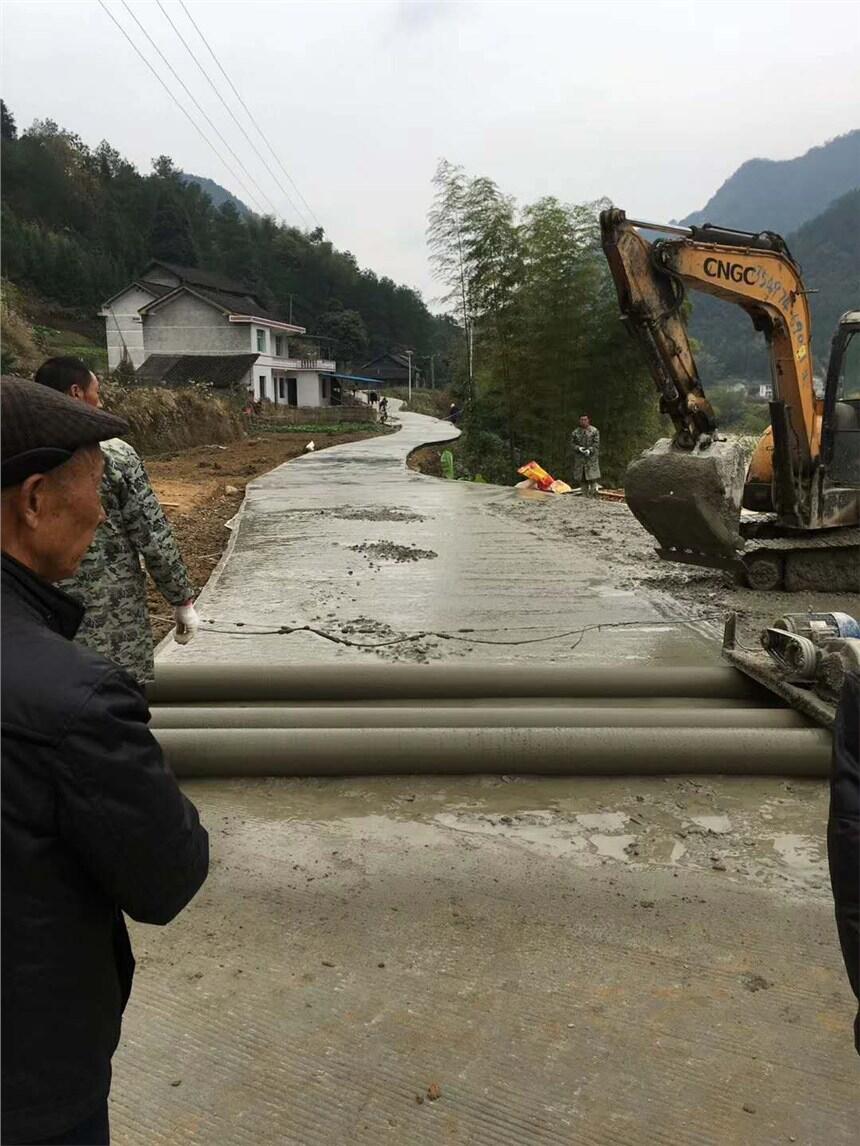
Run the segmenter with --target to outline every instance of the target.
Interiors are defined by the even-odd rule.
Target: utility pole
[[[289,296],[289,322],[292,326],[293,322],[293,296],[291,293]]]
[[[414,351],[407,349],[406,354],[408,358],[408,402],[411,403],[412,391],[412,358]]]
[[[435,390],[435,353],[431,353],[430,358],[431,388]]]

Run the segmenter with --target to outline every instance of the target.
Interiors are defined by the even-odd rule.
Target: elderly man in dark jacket
[[[144,695],[131,677],[98,654],[72,640],[82,615],[81,607],[53,585],[74,572],[103,516],[99,493],[104,458],[97,444],[126,430],[123,421],[29,381],[2,380],[2,818],[2,1143],[84,1143],[94,1146],[109,1142],[107,1099],[123,1009],[130,992],[134,963],[122,912],[143,923],[166,924],[187,904],[207,877],[209,840],[192,804],[182,795],[147,725],[149,715]]]
[[[848,673],[842,690],[834,731],[830,813],[828,827],[828,853],[838,932],[850,985],[860,1002],[860,674]],[[860,1011],[854,1021],[855,1047],[860,1054]]]

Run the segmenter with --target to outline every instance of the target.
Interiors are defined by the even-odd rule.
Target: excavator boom
[[[602,242],[617,291],[623,319],[644,348],[660,399],[660,409],[673,420],[675,437],[660,442],[629,467],[625,481],[628,504],[639,520],[659,541],[661,554],[672,559],[732,568],[744,546],[739,526],[746,482],[746,462],[740,446],[718,435],[715,417],[699,379],[686,328],[683,306],[686,288],[702,291],[742,306],[768,341],[775,397],[771,405],[772,482],[768,477],[769,506],[785,526],[810,529],[815,508],[810,497],[810,476],[820,452],[820,418],[813,389],[809,311],[799,270],[781,237],[766,231],[757,235],[711,227],[667,227],[628,220],[624,212],[613,208],[601,213]],[[649,242],[639,228],[671,233],[672,237]]]

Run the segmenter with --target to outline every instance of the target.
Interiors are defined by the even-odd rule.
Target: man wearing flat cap
[[[99,496],[104,459],[98,443],[127,431],[124,421],[32,382],[5,377],[0,383],[2,507],[2,1143],[109,1143],[107,1100],[122,1011],[130,993],[134,963],[122,912],[143,923],[166,924],[187,904],[207,877],[209,840],[193,805],[182,795],[148,727],[148,706],[137,683],[115,664],[73,640],[83,609],[54,584],[73,575],[104,515]]]

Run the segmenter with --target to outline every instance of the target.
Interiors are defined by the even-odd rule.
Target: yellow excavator
[[[630,220],[621,209],[611,208],[600,213],[602,243],[615,284],[624,321],[643,346],[660,398],[660,409],[674,422],[674,438],[661,440],[629,466],[624,483],[630,510],[656,539],[660,556],[668,560],[734,570],[756,589],[860,591],[860,337],[860,309],[843,314],[833,339],[823,398],[814,391],[810,313],[800,270],[782,237],[771,232],[748,233],[711,226],[685,227]],[[742,445],[721,435],[698,375],[685,324],[684,301],[687,290],[702,291],[742,307],[768,342],[774,396],[769,403],[770,425],[758,441],[748,465]],[[643,231],[664,235],[650,241]]]

